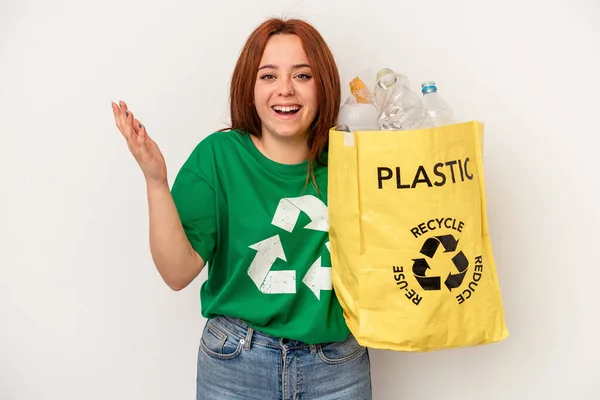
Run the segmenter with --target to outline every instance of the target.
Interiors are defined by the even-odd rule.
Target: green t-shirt
[[[280,164],[267,158],[256,148],[248,134],[241,134],[236,131],[215,132],[199,143],[178,173],[171,191],[185,231],[193,247],[207,263],[208,278],[201,288],[202,315],[206,318],[222,315],[239,318],[258,331],[275,336],[312,344],[344,340],[349,332],[339,303],[332,289],[329,247],[327,200],[327,168],[317,165],[315,171],[318,193],[312,184],[306,185],[307,162],[291,165]]]

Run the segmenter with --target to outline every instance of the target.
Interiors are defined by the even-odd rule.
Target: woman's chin
[[[296,126],[295,127],[289,126],[279,126],[273,131],[274,135],[281,138],[292,139],[301,139],[305,138],[306,134],[306,129]]]

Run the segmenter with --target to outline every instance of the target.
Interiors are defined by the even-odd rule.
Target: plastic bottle
[[[378,130],[378,124],[377,120],[378,114],[377,109],[374,104],[367,104],[356,103],[352,104],[345,104],[340,109],[337,122],[338,125],[346,125],[351,132],[359,131],[373,131]]]
[[[421,84],[423,97],[422,102],[427,112],[428,117],[431,122],[432,126],[436,127],[455,123],[452,110],[448,105],[441,97],[438,93],[436,83],[433,81],[426,81]]]
[[[409,83],[407,77],[401,74],[396,73],[392,70],[387,68],[379,71],[376,78],[377,82],[374,89],[374,101],[379,111],[379,125],[381,130],[408,130],[425,128],[430,126],[426,111],[419,96],[410,90]]]

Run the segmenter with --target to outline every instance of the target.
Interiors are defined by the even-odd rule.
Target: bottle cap
[[[436,83],[433,81],[426,81],[421,84],[422,89],[421,90],[423,94],[431,93],[433,92],[437,92],[437,90]]]
[[[392,70],[388,68],[385,68],[380,70],[377,74],[376,79],[377,79],[377,83],[381,88],[386,89],[387,89],[393,85],[397,82],[397,78],[396,75],[393,70]]]

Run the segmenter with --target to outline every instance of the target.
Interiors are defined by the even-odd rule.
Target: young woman
[[[233,73],[230,96],[231,128],[212,133],[197,145],[179,172],[170,190],[168,185],[165,162],[156,144],[123,102],[112,105],[117,125],[146,178],[150,220],[150,241],[153,260],[164,281],[174,290],[184,289],[208,263],[208,278],[201,288],[202,315],[208,319],[201,340],[198,359],[197,399],[324,399],[371,399],[370,363],[367,349],[359,345],[346,326],[340,306],[332,289],[328,236],[327,194],[327,157],[328,131],[335,123],[340,103],[340,80],[334,58],[320,34],[308,23],[298,20],[269,19],[258,27],[247,40]]]

